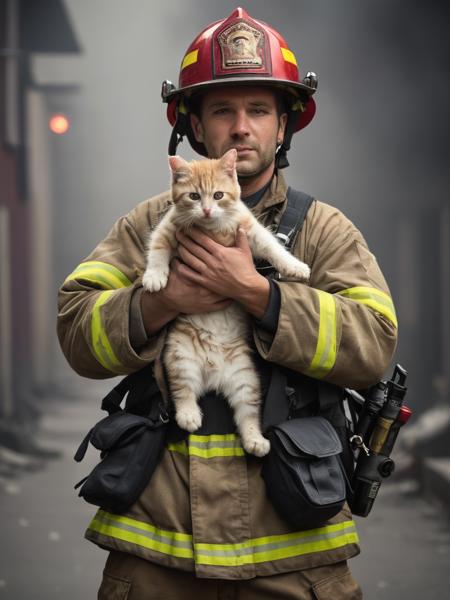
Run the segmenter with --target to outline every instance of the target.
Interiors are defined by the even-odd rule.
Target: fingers
[[[219,302],[216,302],[210,306],[210,308],[209,312],[214,312],[218,311],[223,310],[229,307],[233,301],[232,299],[227,299]]]
[[[203,285],[203,279],[200,273],[189,266],[191,265],[185,264],[180,262],[178,268],[178,274],[186,280],[192,283],[199,285]]]
[[[178,247],[178,251],[180,256],[184,263],[199,273],[203,272],[206,266],[204,262],[198,258],[188,250],[181,243]]]
[[[249,249],[249,244],[247,236],[245,230],[241,227],[239,227],[237,231],[236,238],[236,247],[238,247],[244,249]]]
[[[223,247],[210,238],[205,234],[197,229],[191,229],[189,236],[179,230],[176,233],[176,237],[180,244],[186,248],[190,252],[206,264],[210,263],[212,256],[216,256],[217,254]]]
[[[203,304],[208,304],[228,300],[228,296],[217,294],[206,287],[199,281],[202,277],[187,265],[183,264],[178,258],[174,258],[171,263],[171,275],[175,276],[175,280],[171,282],[169,277],[169,285],[172,284],[181,296],[192,295],[199,302]]]

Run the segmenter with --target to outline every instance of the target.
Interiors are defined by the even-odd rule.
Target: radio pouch
[[[287,420],[270,428],[265,434],[271,442],[271,450],[263,460],[262,476],[266,484],[267,493],[273,505],[283,518],[298,529],[310,529],[321,525],[340,511],[346,499],[346,477],[339,455],[342,451],[342,444],[333,426],[322,416],[313,416]]]

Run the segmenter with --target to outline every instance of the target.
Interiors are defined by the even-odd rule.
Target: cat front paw
[[[254,455],[258,457],[262,457],[268,454],[270,450],[270,442],[266,438],[261,435],[256,436],[247,438],[242,440],[243,445],[246,452],[250,454]]]
[[[309,281],[311,271],[308,265],[292,257],[294,259],[284,266],[279,270],[282,276],[292,278],[298,279],[302,281]]]
[[[202,423],[202,414],[200,409],[197,407],[195,408],[187,408],[181,409],[176,412],[176,421],[180,428],[188,431],[192,433],[193,432],[199,429]]]
[[[144,274],[142,281],[144,289],[150,292],[156,292],[160,290],[165,288],[167,284],[169,273],[169,268],[163,270],[147,269]]]

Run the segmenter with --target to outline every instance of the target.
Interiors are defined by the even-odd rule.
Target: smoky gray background
[[[200,0],[162,2],[147,0],[65,0],[64,4],[82,52],[75,55],[34,54],[31,60],[32,80],[45,91],[45,118],[58,111],[67,114],[72,125],[66,136],[55,136],[42,127],[48,159],[50,260],[53,306],[49,307],[48,336],[35,336],[43,356],[44,379],[55,401],[44,418],[45,442],[64,448],[64,460],[50,463],[46,470],[21,479],[22,493],[12,486],[5,497],[5,539],[16,539],[15,548],[2,556],[5,566],[0,573],[0,596],[37,599],[93,597],[104,561],[103,553],[81,539],[94,508],[77,499],[72,485],[90,471],[85,463],[75,468],[71,456],[85,433],[102,415],[98,409],[102,395],[97,383],[77,377],[64,362],[55,334],[57,288],[109,231],[116,219],[145,199],[168,188],[167,147],[171,131],[160,96],[161,82],[166,78],[176,83],[182,58],[193,39],[209,23],[227,17],[236,6],[235,2]],[[416,420],[428,407],[449,406],[450,341],[448,307],[450,302],[449,121],[449,3],[438,0],[427,3],[417,0],[249,0],[243,5],[254,18],[265,21],[281,32],[298,61],[302,78],[309,69],[319,74],[316,117],[306,129],[294,136],[286,177],[289,184],[341,209],[362,231],[390,286],[399,317],[399,342],[395,358],[409,371],[407,403],[414,409]],[[450,535],[440,520],[442,513],[431,509],[415,488],[396,475],[394,492],[387,482],[369,519],[357,520],[363,543],[363,554],[353,562],[357,577],[368,591],[367,599],[444,597],[449,585],[448,562]],[[195,157],[186,140],[177,151],[187,159]],[[432,454],[431,446],[424,445],[422,453]],[[24,563],[32,576],[22,576]]]
[[[319,75],[316,118],[305,130],[294,136],[287,173],[288,183],[340,208],[359,227],[377,257],[391,289],[399,313],[400,338],[396,359],[410,371],[410,404],[421,410],[436,391],[443,372],[441,346],[435,335],[440,326],[440,248],[438,238],[439,212],[448,195],[448,73],[449,59],[446,4],[439,2],[373,0],[249,1],[244,4],[250,15],[271,24],[283,34],[298,60],[301,76],[311,69]],[[152,2],[145,0],[66,0],[65,4],[82,51],[78,56],[35,56],[33,68],[37,82],[67,82],[79,85],[77,92],[55,94],[48,102],[49,110],[64,111],[72,121],[69,134],[51,139],[55,223],[54,258],[55,289],[106,234],[116,219],[143,200],[169,187],[167,148],[170,129],[160,97],[161,82],[166,78],[177,83],[180,63],[189,44],[205,25],[229,15],[236,5],[229,1]],[[399,247],[403,223],[413,221],[405,242]],[[186,140],[178,149],[187,159],[194,156]]]

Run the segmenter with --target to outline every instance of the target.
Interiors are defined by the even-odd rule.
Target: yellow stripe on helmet
[[[188,66],[189,66],[196,63],[198,59],[198,49],[196,49],[186,54],[182,62],[181,66],[181,70],[182,70]]]
[[[287,48],[281,47],[281,52],[283,57],[285,61],[295,65],[296,67],[297,65],[298,67],[296,58],[293,52]]]

